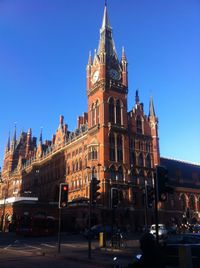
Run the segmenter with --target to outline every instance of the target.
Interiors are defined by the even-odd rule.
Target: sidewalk
[[[95,248],[95,246],[92,247],[91,254],[91,259],[88,258],[88,247],[82,248],[67,249],[61,246],[61,252],[59,253],[54,250],[50,250],[44,251],[43,250],[42,255],[45,256],[57,258],[67,259],[75,261],[87,263],[89,264],[90,263],[96,266],[97,265],[101,267],[113,267],[114,262],[112,258],[117,257],[117,263],[126,266],[130,263],[133,262],[133,257],[139,252],[138,248],[115,249],[105,248]]]

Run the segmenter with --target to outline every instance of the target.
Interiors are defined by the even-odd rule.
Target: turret
[[[11,144],[11,150],[14,151],[16,147],[16,126],[15,124],[13,138]]]
[[[124,47],[122,47],[122,56],[121,60],[122,74],[122,84],[127,87],[128,87],[128,73],[127,68],[128,64],[125,53]]]
[[[153,102],[153,98],[151,96],[150,101],[149,110],[149,114],[148,118],[151,130],[151,135],[153,139],[152,141],[153,145],[153,151],[154,165],[158,165],[160,162],[159,142],[158,131],[158,120],[156,116]]]
[[[30,127],[27,132],[26,147],[26,154],[25,152],[26,159],[29,155],[30,156],[31,143],[32,137],[32,131]]]
[[[9,134],[8,139],[5,151],[5,153],[9,152],[10,148],[10,131]]]

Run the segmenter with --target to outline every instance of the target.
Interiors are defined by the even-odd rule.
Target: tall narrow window
[[[180,199],[180,206],[182,211],[184,211],[186,208],[186,202],[187,204],[186,199],[186,198],[184,194],[182,194],[179,199]]]
[[[96,147],[92,146],[91,146],[89,150],[88,156],[88,160],[94,160],[98,158],[97,149]]]
[[[80,158],[79,163],[79,169],[82,170],[82,160]]]
[[[123,180],[123,168],[121,166],[118,168],[117,175],[118,180]]]
[[[143,156],[144,155],[140,154],[138,160],[138,165],[142,167],[144,166],[144,161]]]
[[[99,124],[100,123],[100,119],[99,108],[99,104],[97,100],[96,105],[96,124]]]
[[[200,196],[198,199],[197,208],[199,212],[200,210]]]
[[[134,153],[135,145],[135,141],[136,140],[132,139],[130,141],[130,156],[131,164],[135,164],[135,151]]]
[[[92,126],[95,126],[96,124],[96,108],[94,104],[92,106],[92,120],[93,118],[92,122]]]
[[[147,168],[151,168],[151,159],[149,153],[146,158],[146,166]]]
[[[109,122],[114,123],[114,102],[113,98],[110,98],[109,103]]]
[[[112,165],[110,168],[110,177],[112,180],[116,180],[116,174],[115,167]]]
[[[115,139],[114,134],[110,134],[109,138],[110,150],[110,159],[111,161],[115,161]]]
[[[118,162],[122,162],[123,160],[123,154],[122,141],[122,137],[123,136],[119,135],[117,137],[117,160]]]
[[[137,116],[136,123],[136,131],[138,134],[142,134],[142,121],[140,117],[141,116]]]
[[[116,124],[121,125],[121,111],[120,102],[121,101],[117,100],[116,105]]]
[[[195,203],[195,199],[194,195],[191,195],[189,199],[189,208],[194,211],[196,210],[195,207],[196,209]]]

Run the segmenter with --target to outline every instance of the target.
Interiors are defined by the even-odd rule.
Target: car
[[[178,234],[170,236],[168,238],[166,241],[165,248],[164,246],[165,260],[167,265],[172,266],[179,267],[179,260],[180,248],[183,247],[190,249],[191,254],[192,258],[192,262],[193,266],[191,267],[200,267],[200,234],[186,233],[188,234]]]
[[[200,225],[199,224],[195,224],[194,226],[193,224],[192,232],[195,233],[200,233]]]
[[[173,234],[174,236],[177,232],[177,227],[175,226],[170,226],[166,227],[168,234]]]
[[[158,224],[158,236],[160,240],[163,240],[167,238],[168,236],[168,232],[166,226],[163,224]],[[156,235],[156,225],[154,224],[152,225],[151,225],[150,229],[150,233],[154,235],[155,237]]]
[[[200,244],[200,234],[190,233],[184,233],[186,234],[181,234],[169,236],[166,242],[167,245],[180,245],[187,244],[189,245],[194,244],[192,245],[196,244]]]

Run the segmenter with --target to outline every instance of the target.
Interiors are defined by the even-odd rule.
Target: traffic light
[[[98,178],[93,177],[90,185],[91,197],[91,202],[92,204],[96,204],[97,201],[100,195],[101,195],[99,191],[100,189],[100,180],[96,179]]]
[[[67,206],[68,202],[68,184],[66,183],[60,183],[59,199],[59,208],[63,208]]]
[[[166,201],[167,197],[167,193],[173,193],[173,191],[174,191],[172,187],[168,186],[168,171],[166,167],[162,166],[157,166],[156,168],[157,180],[158,198],[159,201],[162,202]]]
[[[148,185],[147,188],[147,204],[150,209],[153,205],[153,201],[155,200],[155,192],[153,187]]]
[[[119,190],[115,188],[111,188],[111,208],[116,208],[118,206],[119,200]]]

